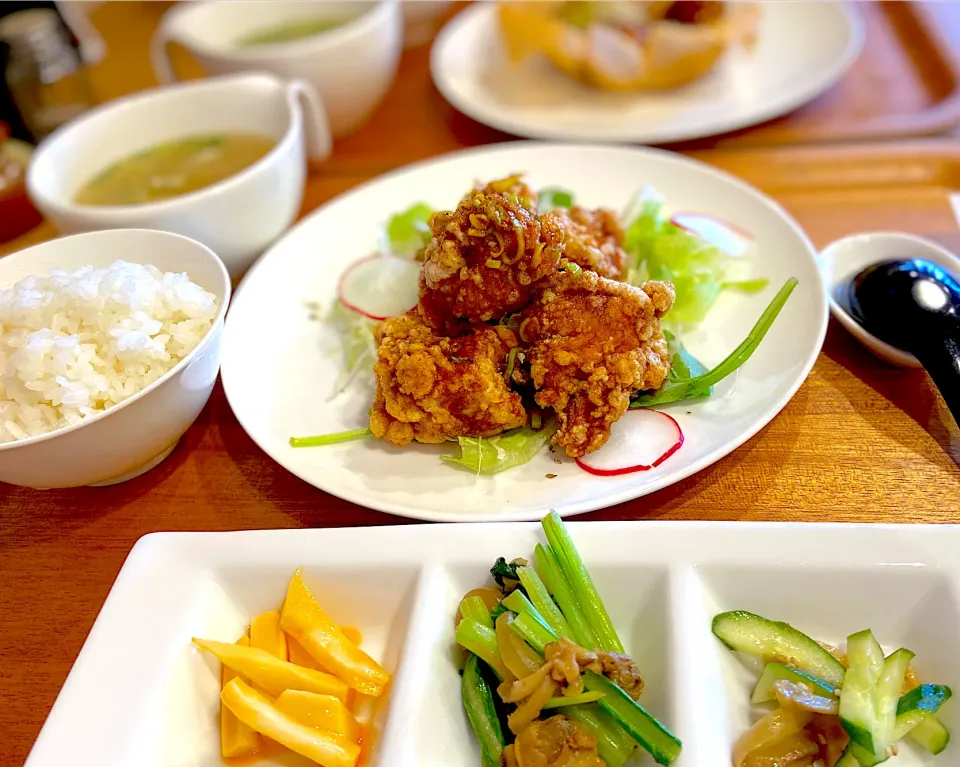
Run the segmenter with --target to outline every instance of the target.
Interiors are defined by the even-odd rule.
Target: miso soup
[[[309,19],[296,20],[284,24],[263,29],[241,38],[236,43],[236,47],[241,48],[295,41],[316,35],[342,25],[352,18],[339,18]]]
[[[159,144],[114,163],[85,184],[74,197],[74,203],[85,205],[130,205],[148,203],[175,197],[204,188],[227,178],[255,163],[267,154],[276,144],[274,139],[255,133],[230,132],[222,134],[191,136]]]

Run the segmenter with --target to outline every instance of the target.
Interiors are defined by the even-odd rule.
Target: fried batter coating
[[[564,232],[564,257],[584,268],[612,280],[623,280],[627,259],[626,253],[623,249],[624,233],[615,213],[605,209],[592,210],[576,206],[567,211],[561,209],[552,212],[559,220]]]
[[[535,196],[515,176],[489,185],[466,196],[454,211],[436,212],[431,223],[433,236],[426,249],[420,280],[419,312],[430,327],[448,331],[458,318],[478,322],[500,318],[529,304],[534,284],[556,270],[562,251],[563,233],[556,218],[550,215],[537,218]]]
[[[636,391],[659,388],[669,371],[669,354],[660,326],[660,318],[673,306],[674,289],[669,283],[647,282],[640,288],[602,278],[595,273],[583,271],[578,274],[563,272],[543,285],[535,302],[521,314],[520,336],[529,346],[526,352],[538,404],[556,410],[559,427],[555,440],[573,458],[598,450],[609,438],[611,425],[626,412],[631,394]]]
[[[386,320],[377,328],[378,360],[374,367],[377,377],[375,400],[370,415],[370,428],[375,436],[403,446],[414,440],[426,443],[438,443],[461,436],[492,436],[526,423],[526,415],[519,395],[509,390],[503,378],[509,351],[517,339],[505,328],[484,327],[457,338],[440,337],[423,323],[415,309],[404,315]]]

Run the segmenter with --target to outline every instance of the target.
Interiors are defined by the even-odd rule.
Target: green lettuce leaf
[[[555,423],[551,422],[543,426],[538,432],[527,426],[521,427],[492,438],[466,437],[459,437],[460,456],[440,456],[445,462],[461,466],[476,474],[492,475],[529,462],[552,438],[557,429]]]
[[[738,369],[750,358],[773,324],[798,282],[795,278],[789,278],[768,306],[742,343],[726,358],[714,368],[704,373],[676,380],[669,380],[655,392],[640,393],[634,396],[630,404],[631,408],[648,407],[667,404],[683,400],[700,398],[709,394],[712,386]],[[690,361],[684,362],[690,370]]]
[[[559,188],[543,188],[538,195],[538,207],[541,212],[546,212],[553,209],[560,208],[570,209],[574,203],[574,197],[572,192]]]
[[[662,199],[648,195],[643,201],[639,213],[627,227],[624,246],[629,258],[628,281],[636,284],[648,279],[673,282],[677,298],[666,319],[670,325],[681,328],[693,326],[701,322],[712,307],[724,286],[725,274],[731,260],[730,256],[693,233],[672,224],[662,212]]]
[[[395,215],[388,221],[386,229],[387,243],[391,253],[401,256],[414,256],[429,243],[431,236],[429,220],[434,211],[430,206],[422,202],[416,204],[404,211]]]

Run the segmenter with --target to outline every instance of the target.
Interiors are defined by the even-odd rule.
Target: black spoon
[[[853,278],[848,295],[850,313],[866,330],[885,342],[915,356],[933,379],[956,421],[960,426],[960,280],[937,265],[921,258],[886,262],[870,266]]]

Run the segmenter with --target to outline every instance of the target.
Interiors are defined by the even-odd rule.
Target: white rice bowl
[[[29,277],[0,292],[0,443],[11,442],[82,422],[136,394],[171,370],[194,349],[211,329],[218,312],[217,297],[190,281],[186,274],[163,273],[154,267],[119,260],[104,269],[87,266],[72,270],[54,270],[46,277]]]

